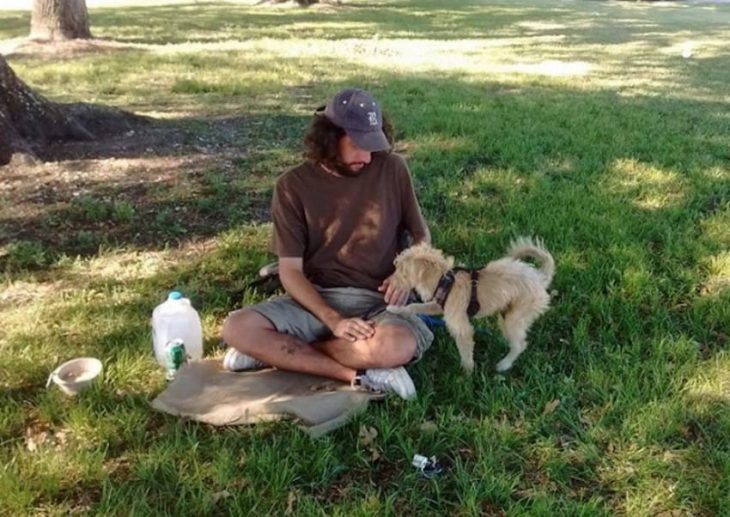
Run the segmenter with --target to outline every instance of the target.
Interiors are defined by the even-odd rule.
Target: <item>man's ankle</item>
[[[356,369],[353,377],[350,382],[351,387],[355,388],[356,387],[361,387],[362,385],[362,377],[366,376],[367,370],[365,369]]]

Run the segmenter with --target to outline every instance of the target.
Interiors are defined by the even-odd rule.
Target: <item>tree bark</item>
[[[87,7],[84,0],[34,0],[32,10],[30,38],[53,41],[75,39],[88,39],[92,37],[90,32]]]
[[[113,108],[87,104],[60,104],[52,102],[34,91],[17,76],[7,63],[4,57],[0,54],[0,165],[6,165],[17,157],[27,157],[31,159],[43,155],[43,149],[52,142],[71,140],[90,140],[99,136],[127,130],[137,124],[145,122],[149,119]]]

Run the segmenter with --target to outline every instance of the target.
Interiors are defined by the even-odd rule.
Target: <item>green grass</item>
[[[101,102],[161,117],[189,131],[190,146],[210,137],[210,118],[229,116],[236,131],[223,135],[235,153],[206,166],[187,161],[159,180],[125,191],[125,176],[87,184],[82,195],[41,202],[0,190],[0,221],[20,236],[0,227],[0,322],[0,513],[203,514],[235,513],[368,514],[648,515],[721,515],[730,507],[730,166],[730,6],[636,5],[632,3],[541,1],[448,2],[392,0],[363,2],[344,9],[255,8],[218,4],[90,10],[93,34],[127,44],[111,52],[56,59],[16,56],[10,62],[22,78],[55,100]],[[417,402],[385,401],[322,440],[311,440],[291,422],[244,428],[211,428],[153,412],[148,401],[164,387],[164,374],[154,365],[148,328],[151,309],[174,287],[190,295],[204,320],[207,353],[215,356],[220,326],[235,301],[230,299],[270,258],[266,205],[275,177],[300,158],[300,136],[313,109],[341,86],[364,85],[380,97],[396,123],[400,150],[407,155],[435,242],[464,264],[481,264],[500,255],[515,235],[541,235],[558,262],[552,309],[532,328],[529,349],[508,375],[495,375],[493,367],[506,350],[491,321],[479,324],[493,333],[478,337],[476,374],[465,379],[449,337],[441,332],[425,360],[409,369],[420,393]],[[74,400],[44,388],[48,372],[65,359],[88,354],[104,360],[104,381]],[[409,463],[414,453],[439,456],[447,470],[435,480],[422,480]],[[0,11],[0,39],[21,36],[29,25],[26,13]],[[373,463],[357,432],[362,425],[377,429],[381,458]],[[57,166],[89,175],[111,164],[82,160]],[[42,430],[48,439],[32,452],[26,437]],[[263,300],[263,293],[244,291],[245,304]],[[29,224],[38,229],[37,240],[21,238]],[[687,44],[695,51],[691,60],[680,57]],[[141,242],[134,236],[142,227],[151,237]]]

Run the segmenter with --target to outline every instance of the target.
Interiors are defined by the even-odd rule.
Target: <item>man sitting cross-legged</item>
[[[277,299],[232,312],[223,326],[223,340],[231,347],[224,359],[224,368],[235,371],[271,366],[281,369],[324,376],[375,391],[394,392],[407,400],[416,395],[412,380],[402,365],[419,358],[432,342],[433,335],[418,317],[397,315],[384,311],[385,305],[404,305],[409,293],[395,290],[389,281],[401,236],[405,231],[412,236],[414,243],[430,240],[429,231],[421,214],[406,161],[392,151],[392,129],[383,116],[378,102],[365,90],[347,89],[337,94],[327,105],[316,112],[305,137],[308,161],[280,176],[277,181],[272,203],[274,250],[279,258],[279,277],[287,294]]]

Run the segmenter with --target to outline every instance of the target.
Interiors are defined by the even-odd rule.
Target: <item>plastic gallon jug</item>
[[[178,291],[171,291],[166,301],[157,306],[153,311],[152,322],[153,347],[156,358],[160,365],[167,368],[168,360],[167,354],[169,349],[168,345],[180,339],[184,345],[186,358],[195,360],[201,358],[203,354],[202,337],[202,326],[198,313],[192,306],[190,300],[186,298]]]

